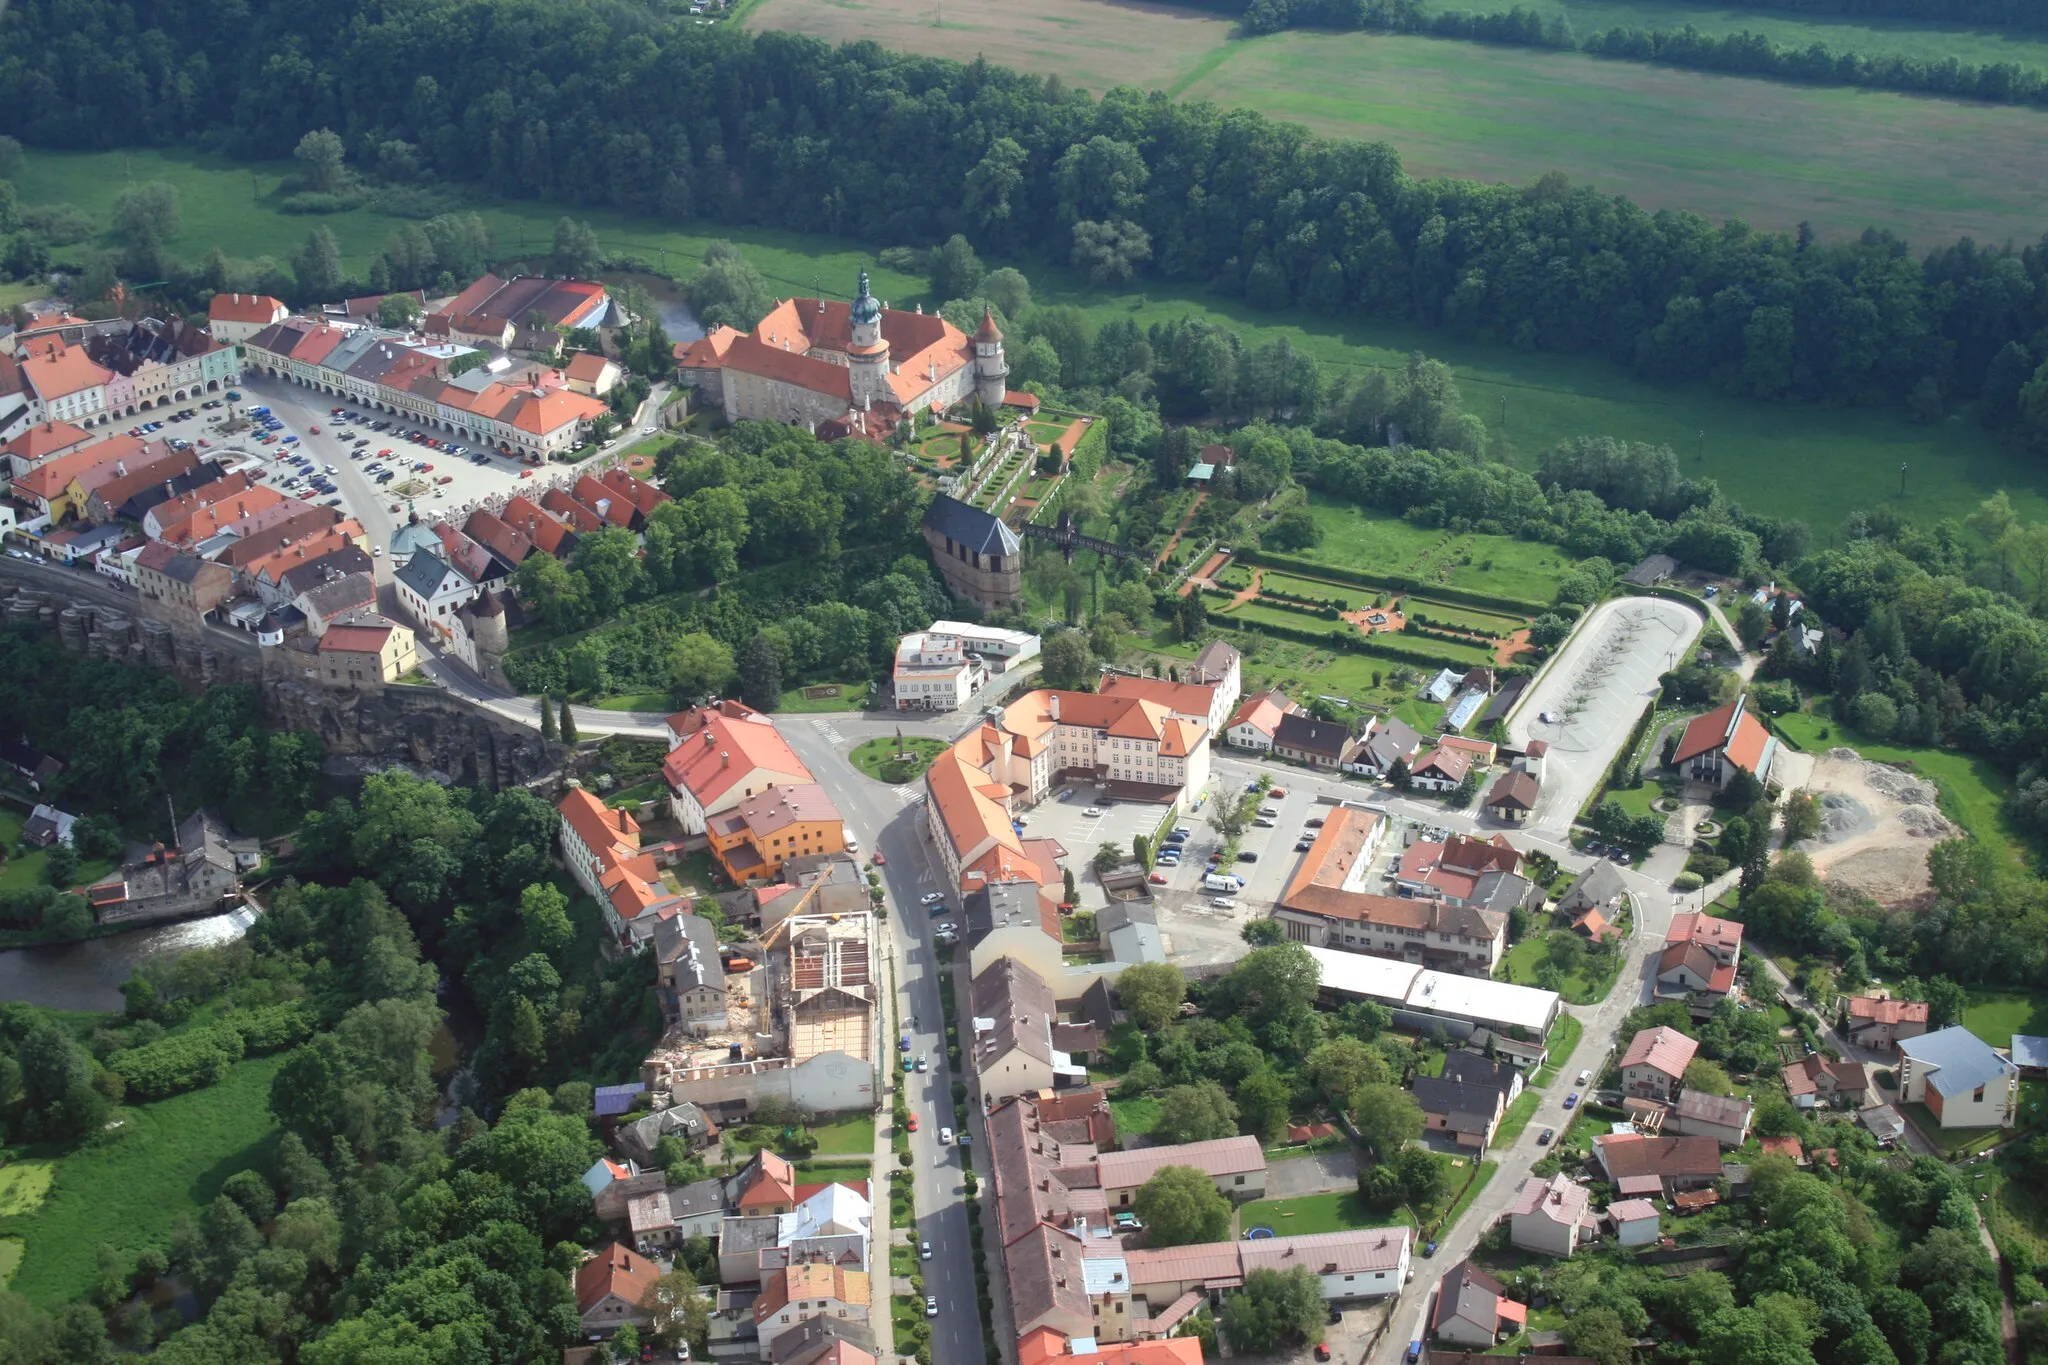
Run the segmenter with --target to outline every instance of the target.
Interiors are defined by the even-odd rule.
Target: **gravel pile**
[[[1817,842],[1824,844],[1838,843],[1866,832],[1876,827],[1876,818],[1868,808],[1855,797],[1843,793],[1825,792],[1819,796],[1822,817]]]

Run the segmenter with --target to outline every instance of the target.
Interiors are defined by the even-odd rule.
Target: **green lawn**
[[[48,850],[36,849],[23,854],[10,856],[0,866],[0,890],[27,889],[45,884]],[[12,850],[19,841],[26,817],[11,808],[0,808],[0,849]],[[116,864],[105,860],[82,860],[73,886],[89,885],[113,871]]]
[[[1962,1024],[1981,1040],[1996,1048],[2008,1047],[2013,1034],[2048,1035],[2048,994],[1973,990],[1969,994],[1969,1002],[1963,1013]]]
[[[1525,1086],[1521,1094],[1509,1105],[1497,1130],[1492,1146],[1494,1150],[1504,1150],[1510,1147],[1526,1128],[1541,1099],[1539,1090]]]
[[[829,679],[816,681],[785,689],[775,711],[780,714],[830,713],[863,710],[867,704],[870,687],[869,681],[835,682]],[[838,687],[836,695],[812,698],[805,695],[805,688]]]
[[[125,1126],[108,1141],[59,1158],[48,1198],[33,1212],[0,1217],[0,1236],[21,1238],[26,1254],[10,1288],[46,1308],[75,1297],[93,1280],[97,1246],[110,1243],[129,1259],[148,1245],[164,1243],[176,1218],[210,1204],[226,1177],[246,1167],[265,1168],[278,1131],[268,1111],[269,1086],[283,1059],[276,1056],[236,1062],[218,1085],[119,1112]]]
[[[1127,1141],[1133,1136],[1148,1133],[1157,1123],[1161,1115],[1160,1101],[1151,1095],[1125,1099],[1112,1099],[1110,1103],[1111,1111],[1120,1137]]]
[[[1285,1199],[1258,1200],[1245,1205],[1238,1211],[1240,1231],[1262,1226],[1272,1228],[1277,1235],[1288,1236],[1341,1231],[1381,1226],[1400,1221],[1397,1215],[1369,1210],[1355,1190]]]
[[[872,1115],[852,1114],[825,1125],[815,1125],[809,1130],[819,1141],[818,1152],[825,1155],[869,1154],[873,1148],[875,1136],[875,1121]]]
[[[1071,271],[1033,266],[1029,272],[1038,301],[1080,306],[1096,327],[1115,317],[1145,326],[1194,314],[1230,328],[1252,347],[1283,336],[1343,379],[1368,368],[1397,369],[1418,349],[1453,365],[1467,408],[1505,431],[1522,465],[1560,438],[1592,434],[1671,445],[1683,453],[1686,476],[1715,476],[1725,488],[1771,486],[1773,513],[1807,520],[1824,533],[1850,508],[1888,498],[1889,474],[1904,460],[1914,472],[1907,508],[1924,521],[1966,513],[1993,490],[2008,487],[2023,518],[2048,517],[2048,468],[2022,461],[1969,423],[1910,426],[1891,412],[1779,406],[1732,400],[1708,383],[1676,387],[1644,384],[1604,361],[1466,342],[1407,324],[1274,314],[1188,286],[1147,278],[1140,293],[1107,294]],[[346,269],[360,277],[372,255],[402,220],[363,209],[312,220],[275,211],[277,185],[294,167],[280,161],[253,169],[244,164],[184,148],[98,153],[31,153],[16,182],[23,204],[68,201],[105,222],[115,196],[131,182],[164,179],[180,189],[184,231],[165,246],[195,258],[217,243],[235,256],[288,256],[316,225],[336,232]],[[691,273],[710,239],[734,239],[777,294],[803,293],[868,269],[878,293],[907,302],[922,297],[926,281],[879,266],[873,247],[825,237],[710,225],[692,232],[578,206],[608,250],[641,255],[678,274]],[[2039,113],[1845,91],[1794,91],[1854,110],[1934,109],[1952,125],[1942,136],[1942,155],[1995,155],[1999,190],[2024,201],[2024,238],[2038,234],[2039,192],[2012,168],[2031,163],[1968,128],[1983,121],[2038,127]],[[1489,68],[1505,49],[1372,35],[1293,34],[1258,39],[1246,48],[1280,41],[1318,53],[1296,69],[1327,67],[1337,79],[1368,78],[1377,51],[1426,45],[1481,97],[1488,93]],[[477,206],[505,255],[545,252],[561,205],[503,202]],[[1719,92],[1773,87],[1694,73],[1649,73],[1709,94],[1680,115],[1631,125],[1630,136],[1667,125],[1718,150],[1719,142],[1695,128],[1700,110],[1724,111],[1736,103]],[[1816,216],[1824,233],[1860,231],[1864,216],[1832,212],[1826,195],[1808,187],[1800,170],[1801,205],[1785,223]],[[1524,181],[1574,141],[1532,124],[1544,147],[1514,150],[1511,180]],[[1755,160],[1745,158],[1709,207],[1721,213],[1742,210],[1724,191],[1757,180]],[[1034,65],[1015,50],[1016,13],[991,11],[1006,59]],[[1139,42],[1156,46],[1159,32],[1192,14],[1144,12]],[[1889,203],[1971,208],[1971,198],[1892,196]],[[920,10],[918,44],[951,39],[960,16],[935,31]],[[1806,123],[1770,116],[1770,146],[1783,148],[1782,128]],[[1837,142],[1816,133],[1800,140],[1837,160]],[[1601,71],[1639,77],[1649,70],[1626,63],[1595,63]],[[1149,80],[1118,52],[1119,80]],[[1395,78],[1378,87],[1384,97],[1405,98],[1407,82]],[[1205,15],[1196,20],[1221,39],[1233,25]],[[873,9],[854,13],[861,36],[889,39],[867,28]],[[1064,52],[1053,69],[1086,85]],[[1201,53],[1243,59],[1204,38]],[[1290,75],[1274,88],[1291,99],[1296,82]],[[2001,240],[2005,231],[1979,231],[1978,240]],[[1534,53],[1527,61],[1547,64],[1554,54]],[[1356,70],[1338,52],[1361,54]],[[1859,122],[1858,136],[1884,124]]]
[[[1355,627],[1343,621],[1322,618],[1305,611],[1257,600],[1236,606],[1214,608],[1210,620],[1212,627],[1236,631],[1257,631],[1262,625],[1321,634],[1340,632],[1345,643],[1340,646],[1333,640],[1330,650],[1356,656],[1383,670],[1397,667],[1424,668],[1428,665],[1377,649],[1373,641],[1357,633]],[[1493,650],[1488,646],[1397,634],[1388,637],[1391,647],[1450,664],[1470,665],[1493,662]]]
[[[1503,536],[1418,527],[1402,519],[1319,497],[1311,499],[1311,511],[1324,534],[1319,545],[1298,555],[1365,574],[1387,573],[1538,604],[1551,602],[1572,559],[1555,546]]]
[[[1602,792],[1601,801],[1612,799],[1631,815],[1654,815],[1662,819],[1665,813],[1656,811],[1653,804],[1663,796],[1662,790],[1656,783],[1646,781],[1643,786],[1636,788],[1609,788]]]
[[[1940,791],[1940,811],[1986,846],[2004,848],[2017,860],[2029,841],[2005,815],[2004,804],[2011,787],[2010,779],[1986,758],[1953,751],[1898,745],[1863,738],[1847,726],[1823,713],[1823,702],[1815,702],[1815,712],[1790,713],[1772,721],[1779,733],[1804,751],[1819,752],[1836,745],[1852,746],[1867,759],[1908,765],[1917,774],[1934,782]]]
[[[1583,1032],[1583,1024],[1574,1016],[1568,1013],[1561,1013],[1546,1042],[1549,1060],[1530,1078],[1530,1084],[1540,1087],[1547,1085],[1570,1060]]]
[[[1465,1189],[1442,1215],[1430,1225],[1432,1236],[1439,1236],[1445,1231],[1455,1226],[1457,1221],[1485,1189],[1498,1169],[1498,1163],[1492,1160],[1481,1161],[1478,1171],[1469,1188]],[[1461,1172],[1453,1172],[1453,1178],[1457,1179]]]
[[[1614,954],[1600,960],[1589,953],[1581,959],[1583,965],[1565,975],[1559,992],[1567,1002],[1578,1005],[1596,1004],[1613,990],[1621,959]],[[1539,986],[1538,977],[1548,955],[1547,934],[1533,933],[1508,951],[1504,959],[1508,980],[1521,985]]]
[[[1468,630],[1483,634],[1491,633],[1505,637],[1529,624],[1529,618],[1509,616],[1472,607],[1434,601],[1420,595],[1407,595],[1402,598],[1401,609],[1405,615],[1412,618],[1418,615],[1428,618],[1426,623],[1437,627]]]
[[[947,746],[941,741],[919,737],[906,737],[899,743],[894,736],[881,736],[863,742],[850,751],[850,760],[857,769],[875,780],[892,785],[899,785],[915,780]]]
[[[667,692],[648,692],[623,694],[602,699],[595,704],[599,710],[622,712],[668,713],[674,709],[674,695]]]

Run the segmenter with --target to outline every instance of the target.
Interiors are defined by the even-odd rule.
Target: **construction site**
[[[765,1099],[817,1113],[873,1109],[879,1093],[879,989],[875,978],[874,919],[866,912],[789,916],[761,935],[762,960],[743,959],[746,968],[726,974],[726,1027],[699,1035],[672,1030],[643,1062],[643,1081],[671,1104],[693,1102],[732,1115],[749,1112]]]

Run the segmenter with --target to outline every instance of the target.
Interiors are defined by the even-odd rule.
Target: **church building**
[[[976,398],[993,410],[1005,403],[1007,370],[1001,333],[987,312],[973,338],[937,315],[884,308],[871,294],[868,275],[862,271],[853,303],[801,298],[782,301],[747,335],[726,327],[682,349],[678,366],[689,380],[707,389],[716,386],[728,419],[791,422],[812,426],[843,420],[855,428],[872,429],[878,418],[889,424],[922,409],[941,409]]]

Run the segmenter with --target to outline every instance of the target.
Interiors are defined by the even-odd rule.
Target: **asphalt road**
[[[844,714],[778,717],[778,728],[834,801],[865,854],[880,850],[890,915],[881,928],[884,955],[893,973],[892,1018],[886,1017],[891,1057],[910,1111],[918,1116],[920,1129],[909,1138],[917,1221],[912,1241],[930,1240],[934,1257],[921,1265],[928,1294],[938,1298],[940,1313],[932,1323],[932,1360],[951,1365],[982,1361],[984,1348],[975,1295],[960,1150],[940,1145],[940,1128],[953,1126],[952,1072],[946,1061],[940,991],[952,985],[932,941],[933,922],[918,898],[940,890],[957,909],[959,896],[944,885],[924,835],[921,784],[893,788],[860,774],[846,756],[863,739],[896,733],[951,741],[971,723],[969,712],[926,718]],[[908,1033],[911,1057],[927,1059],[927,1072],[901,1073],[898,1040]]]

